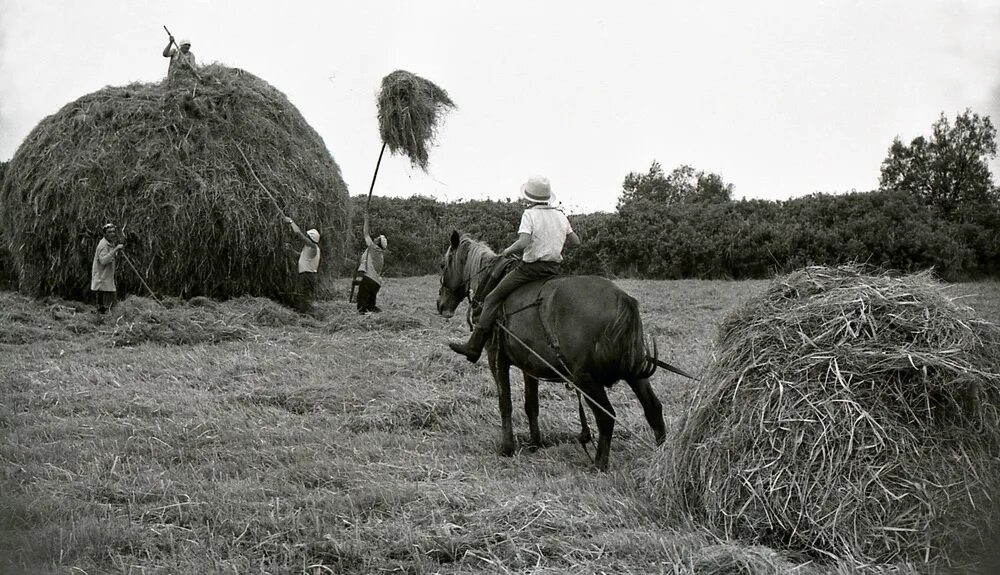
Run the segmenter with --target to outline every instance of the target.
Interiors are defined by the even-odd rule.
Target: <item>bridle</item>
[[[445,291],[453,297],[456,302],[456,306],[465,298],[471,305],[472,301],[472,296],[469,289],[471,282],[480,275],[491,270],[491,266],[485,265],[469,277],[466,281],[462,282],[455,288],[451,288],[445,284],[445,275],[444,270],[440,277],[440,283],[441,289]],[[460,266],[464,265],[464,262],[456,264]]]
[[[452,289],[445,284],[444,278],[444,274],[441,275],[440,282],[441,289],[449,294],[458,302],[469,297],[469,291],[466,282],[461,283],[456,289]]]
[[[469,296],[468,281],[459,283],[457,287],[454,289],[445,284],[445,278],[448,268],[447,264],[440,275],[440,283],[441,289],[448,293],[453,298],[456,303],[456,307],[461,301]],[[446,262],[449,260],[446,256]]]

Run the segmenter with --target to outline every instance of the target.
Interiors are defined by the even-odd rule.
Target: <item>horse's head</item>
[[[466,254],[462,247],[460,235],[454,230],[450,239],[450,244],[442,258],[441,267],[441,285],[437,302],[437,310],[442,316],[449,318],[453,316],[455,310],[461,302],[468,294],[468,279],[465,275],[465,262]]]

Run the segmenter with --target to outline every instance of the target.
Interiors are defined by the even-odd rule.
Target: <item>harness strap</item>
[[[536,294],[536,298],[530,303],[523,306],[511,312],[506,312],[506,307],[505,302],[501,304],[500,312],[498,317],[503,319],[504,325],[510,316],[533,307],[538,307],[538,320],[549,346],[556,355],[564,371],[572,374],[572,370],[568,367],[568,363],[562,351],[555,333],[546,325],[541,311],[541,307],[544,302],[544,298],[541,293],[547,282],[557,276],[551,276],[543,279]]]
[[[540,307],[543,301],[543,299],[539,294],[534,301],[504,315],[509,317],[518,313],[536,306]],[[505,304],[501,304],[501,310],[505,309]]]
[[[538,320],[543,332],[550,347],[556,355],[563,369],[568,373],[572,373],[565,356],[561,349],[558,339],[554,331],[546,325],[541,309],[541,304],[538,307]],[[541,290],[544,286],[544,281],[541,287],[540,286],[538,299],[540,303],[542,299],[540,294]]]

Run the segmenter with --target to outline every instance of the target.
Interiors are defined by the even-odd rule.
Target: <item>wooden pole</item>
[[[382,157],[386,148],[386,144],[383,143],[378,159],[367,199],[365,208],[365,212],[367,215],[374,187]]]
[[[125,253],[123,251],[122,254],[126,262],[136,274],[140,281],[149,292],[153,298],[160,306],[165,308],[165,305],[159,299],[153,291],[147,284],[142,276]]]
[[[274,204],[283,218],[287,217],[273,196],[270,192],[257,176],[245,154],[243,152],[238,144],[237,148],[244,160],[250,172],[254,178]]]

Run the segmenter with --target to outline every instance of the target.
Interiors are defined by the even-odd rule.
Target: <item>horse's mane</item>
[[[463,271],[464,277],[469,279],[469,290],[471,294],[475,294],[481,284],[488,278],[489,274],[483,268],[492,265],[498,256],[488,245],[471,237],[467,234],[464,234],[461,239],[461,245],[466,246],[466,252],[465,267]]]

